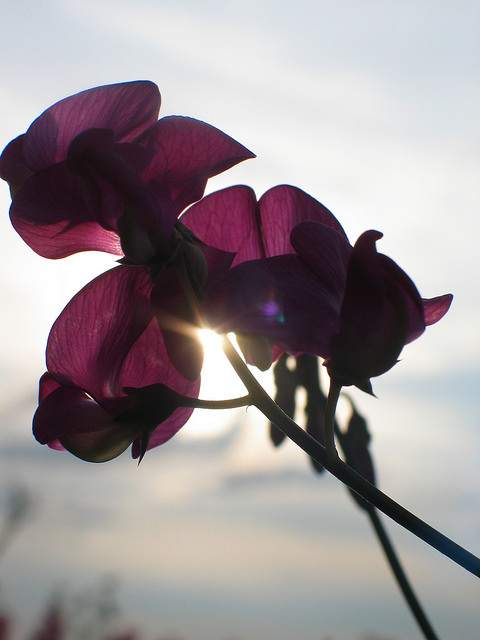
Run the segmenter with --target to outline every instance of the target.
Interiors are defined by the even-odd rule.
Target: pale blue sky
[[[250,184],[259,195],[275,184],[287,182],[303,188],[336,213],[351,240],[370,227],[385,233],[378,247],[393,258],[411,275],[425,297],[452,291],[455,301],[447,317],[404,351],[401,363],[374,384],[378,399],[354,394],[373,431],[373,448],[381,487],[417,514],[480,555],[479,409],[480,353],[479,205],[480,7],[476,1],[313,1],[171,2],[138,0],[31,1],[1,2],[0,49],[3,62],[0,101],[0,148],[23,131],[40,112],[58,99],[95,85],[146,78],[160,85],[163,115],[182,114],[202,119],[226,131],[258,155],[211,182],[209,190],[237,183]],[[334,479],[313,477],[303,455],[288,445],[275,452],[266,443],[264,421],[253,412],[196,416],[179,437],[148,455],[138,470],[128,455],[98,468],[39,446],[31,436],[30,427],[49,326],[72,295],[89,279],[112,264],[111,257],[84,255],[53,263],[37,257],[23,244],[8,223],[9,189],[0,186],[1,294],[3,298],[1,380],[0,486],[21,481],[34,492],[38,503],[35,515],[0,564],[1,598],[28,626],[52,589],[63,583],[72,591],[92,584],[108,571],[119,576],[124,618],[143,626],[146,640],[174,631],[188,640],[292,640],[359,640],[369,631],[402,640],[420,638],[400,597],[364,517]],[[440,638],[478,638],[480,586],[479,582],[396,526],[388,527]],[[219,440],[198,439],[194,426],[206,420],[226,426]],[[205,394],[215,395],[215,378],[209,375]]]

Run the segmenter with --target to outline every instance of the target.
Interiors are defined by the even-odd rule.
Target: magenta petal
[[[209,178],[226,170],[244,160],[255,156],[250,151],[221,131],[201,121],[186,117],[172,116],[160,119],[152,131],[149,140],[153,153],[152,162],[142,173],[142,177],[156,194],[164,215],[175,218],[182,212],[185,207],[201,198]]]
[[[259,224],[255,192],[248,186],[233,186],[213,193],[206,196],[189,208],[181,217],[181,222],[187,226],[197,237],[207,244],[222,250],[237,253],[233,263],[234,265],[244,261],[265,257],[262,239],[259,232]]]
[[[192,381],[183,377],[173,365],[168,356],[163,339],[156,320],[153,320],[147,329],[136,342],[125,361],[119,377],[122,387],[143,387],[160,382],[178,393],[191,397],[198,397],[200,385],[200,377]],[[148,450],[167,441],[185,424],[193,412],[192,408],[180,407],[168,418],[158,425],[151,436],[149,441]],[[140,438],[133,444],[132,455],[137,458],[140,454],[141,448]]]
[[[197,310],[189,304],[185,297],[181,281],[174,269],[166,269],[155,281],[152,291],[151,299],[158,325],[162,332],[168,356],[167,360],[172,362],[175,368],[187,379],[194,381],[199,377],[203,363],[203,348],[198,336],[199,320]]]
[[[34,435],[41,444],[46,444],[58,440],[63,447],[81,459],[92,462],[104,462],[115,458],[128,448],[138,434],[138,428],[133,424],[124,424],[115,420],[113,416],[80,389],[71,387],[61,386],[42,401],[35,414],[33,424]]]
[[[338,297],[326,289],[307,265],[295,255],[285,255],[261,260],[247,261],[233,268],[208,292],[204,305],[204,314],[213,328],[223,333],[231,331],[241,334],[264,336],[284,351],[294,354],[308,352],[327,357],[332,336],[336,334],[339,302]]]
[[[84,389],[99,402],[119,395],[118,376],[125,359],[132,346],[151,320],[152,312],[149,300],[150,280],[146,270],[142,268],[117,267],[98,277],[81,290],[70,302],[52,327],[47,346],[47,368],[57,381]]]
[[[429,299],[423,299],[425,318],[425,324],[429,326],[439,321],[448,311],[453,299],[453,295],[449,294],[444,295]]]
[[[314,221],[330,227],[347,240],[346,234],[340,224],[330,211],[315,199],[300,189],[289,185],[279,185],[266,192],[260,199],[258,203],[261,223],[261,231],[267,257],[294,252],[290,243],[290,233],[297,224],[306,221]]]
[[[246,261],[294,252],[290,242],[290,233],[298,223],[308,220],[319,222],[332,228],[346,240],[344,231],[334,216],[320,203],[299,189],[288,185],[280,185],[268,190],[256,204],[254,191],[245,186],[236,186],[210,194],[194,205],[182,216],[182,222],[207,244],[229,251],[237,251],[233,265]]]
[[[339,313],[344,292],[347,267],[352,248],[345,236],[332,227],[315,221],[300,222],[292,231],[290,238],[291,243],[296,252],[318,277],[322,287],[338,302],[337,307]]]
[[[180,394],[193,395],[198,388],[199,378],[193,381],[185,378],[178,372],[168,357],[166,349],[161,332],[155,319],[153,319],[145,330],[135,342],[124,361],[119,376],[118,382],[120,387],[143,387],[158,383],[161,383]]]
[[[26,134],[24,152],[28,166],[34,171],[66,159],[68,147],[75,136],[89,128],[103,128],[113,130],[116,141],[121,142],[135,140],[149,127],[156,122],[160,106],[160,95],[156,85],[148,81],[139,81],[99,87],[87,90],[61,100],[48,109],[32,123]]]
[[[89,430],[94,431],[98,428],[102,428],[112,420],[112,415],[103,409],[81,389],[60,385],[44,398],[40,404],[34,417],[33,426],[33,431],[36,438],[43,445],[72,432]]]
[[[332,355],[326,363],[330,375],[343,385],[353,384],[366,391],[371,391],[369,378],[380,375],[393,367],[412,330],[417,331],[422,328],[423,312],[419,295],[413,283],[403,271],[392,261],[376,251],[376,242],[383,235],[376,231],[367,231],[359,237],[352,251],[348,267],[344,297],[341,310],[339,332],[334,342]]]

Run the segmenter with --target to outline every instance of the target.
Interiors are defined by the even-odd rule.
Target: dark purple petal
[[[61,100],[48,109],[32,123],[26,134],[24,150],[26,162],[32,171],[37,171],[47,166],[65,160],[70,142],[81,132],[91,128],[112,129],[116,141],[121,142],[134,141],[148,128],[156,122],[160,106],[160,95],[156,85],[148,81],[137,81],[99,87],[87,90]]]
[[[162,335],[155,318],[135,343],[124,362],[119,378],[119,383],[123,387],[144,387],[155,384],[161,383],[180,394],[192,397],[198,397],[200,385],[200,378],[189,380],[181,375],[170,360],[166,350]],[[180,407],[168,418],[159,424],[150,437],[148,449],[162,444],[173,436],[187,421],[193,412],[192,408]],[[132,451],[133,457],[139,457],[141,449],[139,438],[134,444]]]
[[[326,362],[330,375],[343,385],[355,384],[366,391],[370,390],[369,378],[380,375],[390,369],[395,363],[409,335],[414,308],[418,306],[411,290],[407,291],[406,276],[392,261],[377,253],[375,243],[383,235],[376,231],[368,231],[361,235],[353,248],[348,267],[344,299],[341,307],[339,332],[334,342],[332,355]]]
[[[414,283],[404,271],[392,260],[388,257],[382,254],[378,254],[382,266],[383,276],[387,290],[391,290],[396,289],[401,295],[408,317],[408,333],[406,341],[407,343],[412,341],[419,337],[425,330],[425,325],[424,306],[419,293]]]
[[[90,129],[76,136],[68,150],[67,164],[70,169],[85,180],[84,191],[93,194],[91,205],[94,217],[102,227],[117,229],[125,255],[132,264],[146,264],[155,257],[170,258],[169,243],[174,223],[165,217],[153,192],[140,177],[139,172],[147,164],[152,154],[138,144],[115,144],[112,131],[101,129]]]
[[[91,193],[80,178],[71,173],[64,163],[59,163],[32,176],[17,193],[10,208],[10,217],[14,227],[28,245],[41,256],[49,258],[61,258],[80,251],[98,250],[119,255],[123,254],[117,232],[99,224],[97,214],[100,203],[90,197]],[[102,199],[101,208],[120,214],[122,204],[117,195],[105,186],[101,193]]]
[[[194,381],[199,377],[203,362],[203,348],[198,336],[198,330],[200,326],[200,317],[196,308],[185,294],[180,278],[175,269],[167,269],[157,278],[154,284],[151,297],[155,315],[163,336],[168,356],[177,370],[188,380]]]
[[[78,457],[91,462],[103,462],[115,458],[128,448],[138,433],[138,427],[131,423],[121,423],[115,420],[111,413],[107,411],[80,389],[62,385],[46,397],[40,404],[35,414],[33,424],[33,431],[36,438],[41,444],[49,444],[57,440],[61,443],[63,447]]]
[[[47,369],[57,381],[67,385],[80,387],[102,403],[119,395],[120,387],[125,385],[125,380],[119,380],[120,370],[132,346],[152,319],[152,309],[148,298],[151,285],[147,271],[140,267],[117,267],[98,277],[81,290],[70,302],[52,327],[47,346]]]
[[[249,335],[260,335],[266,337],[283,350],[293,354],[308,352],[326,357],[330,351],[329,347],[332,337],[337,331],[338,299],[329,292],[304,262],[293,254],[245,262],[231,269],[223,278],[219,278],[214,289],[208,292],[203,308],[205,316],[213,328],[221,332],[233,332]]]
[[[322,287],[331,294],[332,298],[337,301],[337,307],[339,312],[343,297],[348,263],[352,248],[344,234],[340,234],[332,227],[318,222],[306,221],[295,226],[291,233],[290,241],[298,256],[300,256],[317,276]]]
[[[200,199],[203,195],[206,184],[209,178],[226,170],[246,159],[254,157],[251,152],[221,131],[201,121],[186,117],[173,116],[162,118],[149,133],[148,145],[153,150],[151,163],[142,173],[142,178],[156,194],[163,216],[175,220],[185,207]]]
[[[32,172],[25,162],[23,148],[25,135],[21,135],[9,143],[0,156],[0,177],[9,183],[12,197],[20,187],[32,174]]]
[[[206,243],[224,250],[238,252],[233,265],[250,260],[290,253],[294,251],[290,243],[290,233],[298,223],[307,220],[312,220],[328,226],[336,231],[346,240],[345,234],[341,226],[331,213],[320,203],[299,189],[288,185],[279,185],[269,190],[262,196],[257,204],[253,190],[245,186],[235,186],[210,194],[194,205],[182,216],[182,222]]]

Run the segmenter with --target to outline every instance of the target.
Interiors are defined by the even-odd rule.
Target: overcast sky
[[[471,551],[480,555],[479,407],[480,355],[479,181],[480,5],[476,1],[382,0],[213,1],[111,0],[19,0],[1,5],[0,43],[3,65],[0,98],[0,148],[27,129],[32,120],[55,101],[92,86],[145,78],[157,83],[162,94],[162,115],[179,114],[199,118],[225,131],[258,155],[210,182],[208,191],[243,182],[260,194],[275,184],[293,183],[324,203],[340,220],[352,241],[367,228],[385,233],[377,246],[409,272],[425,298],[451,291],[456,296],[449,314],[403,352],[401,363],[374,384],[377,399],[353,393],[369,421],[380,485],[386,492]],[[19,617],[19,633],[30,627],[52,590],[64,584],[68,594],[91,587],[109,572],[118,576],[123,619],[142,628],[146,640],[175,632],[186,640],[320,640],[359,640],[370,633],[399,640],[420,638],[364,517],[333,477],[314,477],[302,453],[287,444],[276,452],[268,445],[264,420],[252,410],[219,415],[197,414],[171,442],[148,454],[138,469],[128,454],[104,466],[90,465],[37,444],[30,433],[39,376],[44,372],[44,350],[49,327],[77,289],[114,263],[111,257],[88,254],[52,262],[38,257],[17,237],[8,220],[8,185],[0,185],[1,311],[0,488],[23,483],[35,497],[35,511],[0,563],[1,603]],[[440,638],[478,639],[480,586],[477,580],[393,524],[388,528]],[[213,397],[225,375],[209,368],[202,395]],[[205,438],[206,426],[214,427],[219,436]]]

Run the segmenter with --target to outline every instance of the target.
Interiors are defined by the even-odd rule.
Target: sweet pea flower
[[[452,298],[450,294],[427,300],[421,298],[413,282],[401,268],[389,258],[377,252],[376,243],[383,235],[376,231],[365,231],[352,248],[343,232],[339,232],[332,226],[313,221],[304,221],[295,226],[289,238],[295,253],[241,263],[223,276],[205,302],[205,312],[216,330],[258,336],[267,336],[282,350],[290,354],[309,353],[324,358],[329,375],[339,385],[355,385],[371,394],[370,378],[383,374],[395,364],[404,345],[418,338],[427,326],[440,320],[449,308]]]
[[[209,245],[235,254],[232,264],[234,266],[249,260],[260,259],[295,253],[290,241],[290,233],[299,222],[311,220],[327,225],[346,238],[345,232],[339,222],[327,208],[302,190],[290,185],[278,185],[265,192],[258,201],[254,192],[250,187],[239,185],[221,190],[206,196],[189,208],[180,219],[198,238]],[[282,354],[282,349],[274,345],[270,335],[255,335],[237,334],[237,340],[248,362],[264,370],[268,369],[271,365]]]
[[[190,381],[180,375],[169,359],[150,301],[151,280],[146,269],[120,266],[98,277],[81,290],[70,302],[52,327],[47,346],[47,372],[40,381],[40,402],[34,418],[33,431],[38,441],[57,449],[65,449],[86,461],[103,462],[118,456],[133,443],[133,454],[137,456],[171,438],[191,416],[192,408],[178,407],[168,390],[192,397],[198,396],[200,380]]]
[[[300,189],[290,185],[278,185],[265,192],[258,201],[254,191],[249,186],[238,185],[209,194],[193,205],[181,217],[181,221],[201,240],[207,244],[222,250],[236,254],[232,264],[234,266],[245,261],[295,253],[290,241],[290,233],[298,223],[309,220],[319,222],[331,227],[346,238],[345,232],[338,221],[325,206]]]
[[[241,145],[219,130],[203,122],[185,117],[171,116],[157,120],[161,97],[156,85],[146,80],[94,88],[69,97],[53,105],[34,121],[25,134],[12,141],[0,157],[0,176],[10,184],[12,196],[10,214],[13,225],[30,247],[46,258],[61,258],[80,251],[97,250],[125,256],[128,261],[137,264],[168,261],[175,252],[179,239],[174,230],[177,218],[184,208],[202,197],[207,179],[254,155]]]

